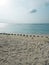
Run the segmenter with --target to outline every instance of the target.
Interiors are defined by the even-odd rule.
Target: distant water
[[[10,24],[6,25],[6,26],[2,28],[1,26],[0,31],[0,33],[21,33],[25,34],[23,33],[28,34],[49,34],[49,24]]]

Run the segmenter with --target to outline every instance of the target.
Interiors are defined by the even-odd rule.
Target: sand
[[[47,35],[27,35],[23,34],[22,36],[22,34],[18,35],[20,34],[15,35],[17,34],[10,34],[12,35],[8,34],[0,34],[0,65],[49,65],[49,35],[45,36]]]

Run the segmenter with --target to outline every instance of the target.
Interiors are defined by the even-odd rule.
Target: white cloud
[[[38,15],[38,14],[35,15],[35,14],[30,15],[29,13],[30,11],[36,9],[38,13],[38,9],[42,8],[44,6],[45,2],[48,2],[49,0],[4,0],[4,5],[5,5],[6,2],[6,6],[3,6],[3,2],[2,2],[2,7],[0,3],[0,22],[2,22],[2,21],[5,22],[5,21],[7,22],[10,23],[10,22],[13,22],[13,23],[23,23],[24,22],[36,21],[37,19],[36,18],[38,17],[36,15]],[[36,19],[36,20],[34,20],[34,19]],[[33,19],[33,18],[35,18]],[[8,3],[7,3],[8,2]],[[40,13],[39,13],[40,14]]]

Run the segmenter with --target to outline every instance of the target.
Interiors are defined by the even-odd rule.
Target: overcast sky
[[[49,0],[0,0],[0,23],[6,23],[4,22],[11,23],[49,23]]]

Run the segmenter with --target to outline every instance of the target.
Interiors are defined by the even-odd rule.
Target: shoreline
[[[49,34],[28,34],[16,33],[0,33],[0,35],[12,35],[21,36],[25,36],[36,37],[41,37],[39,36],[44,37],[49,37]]]

